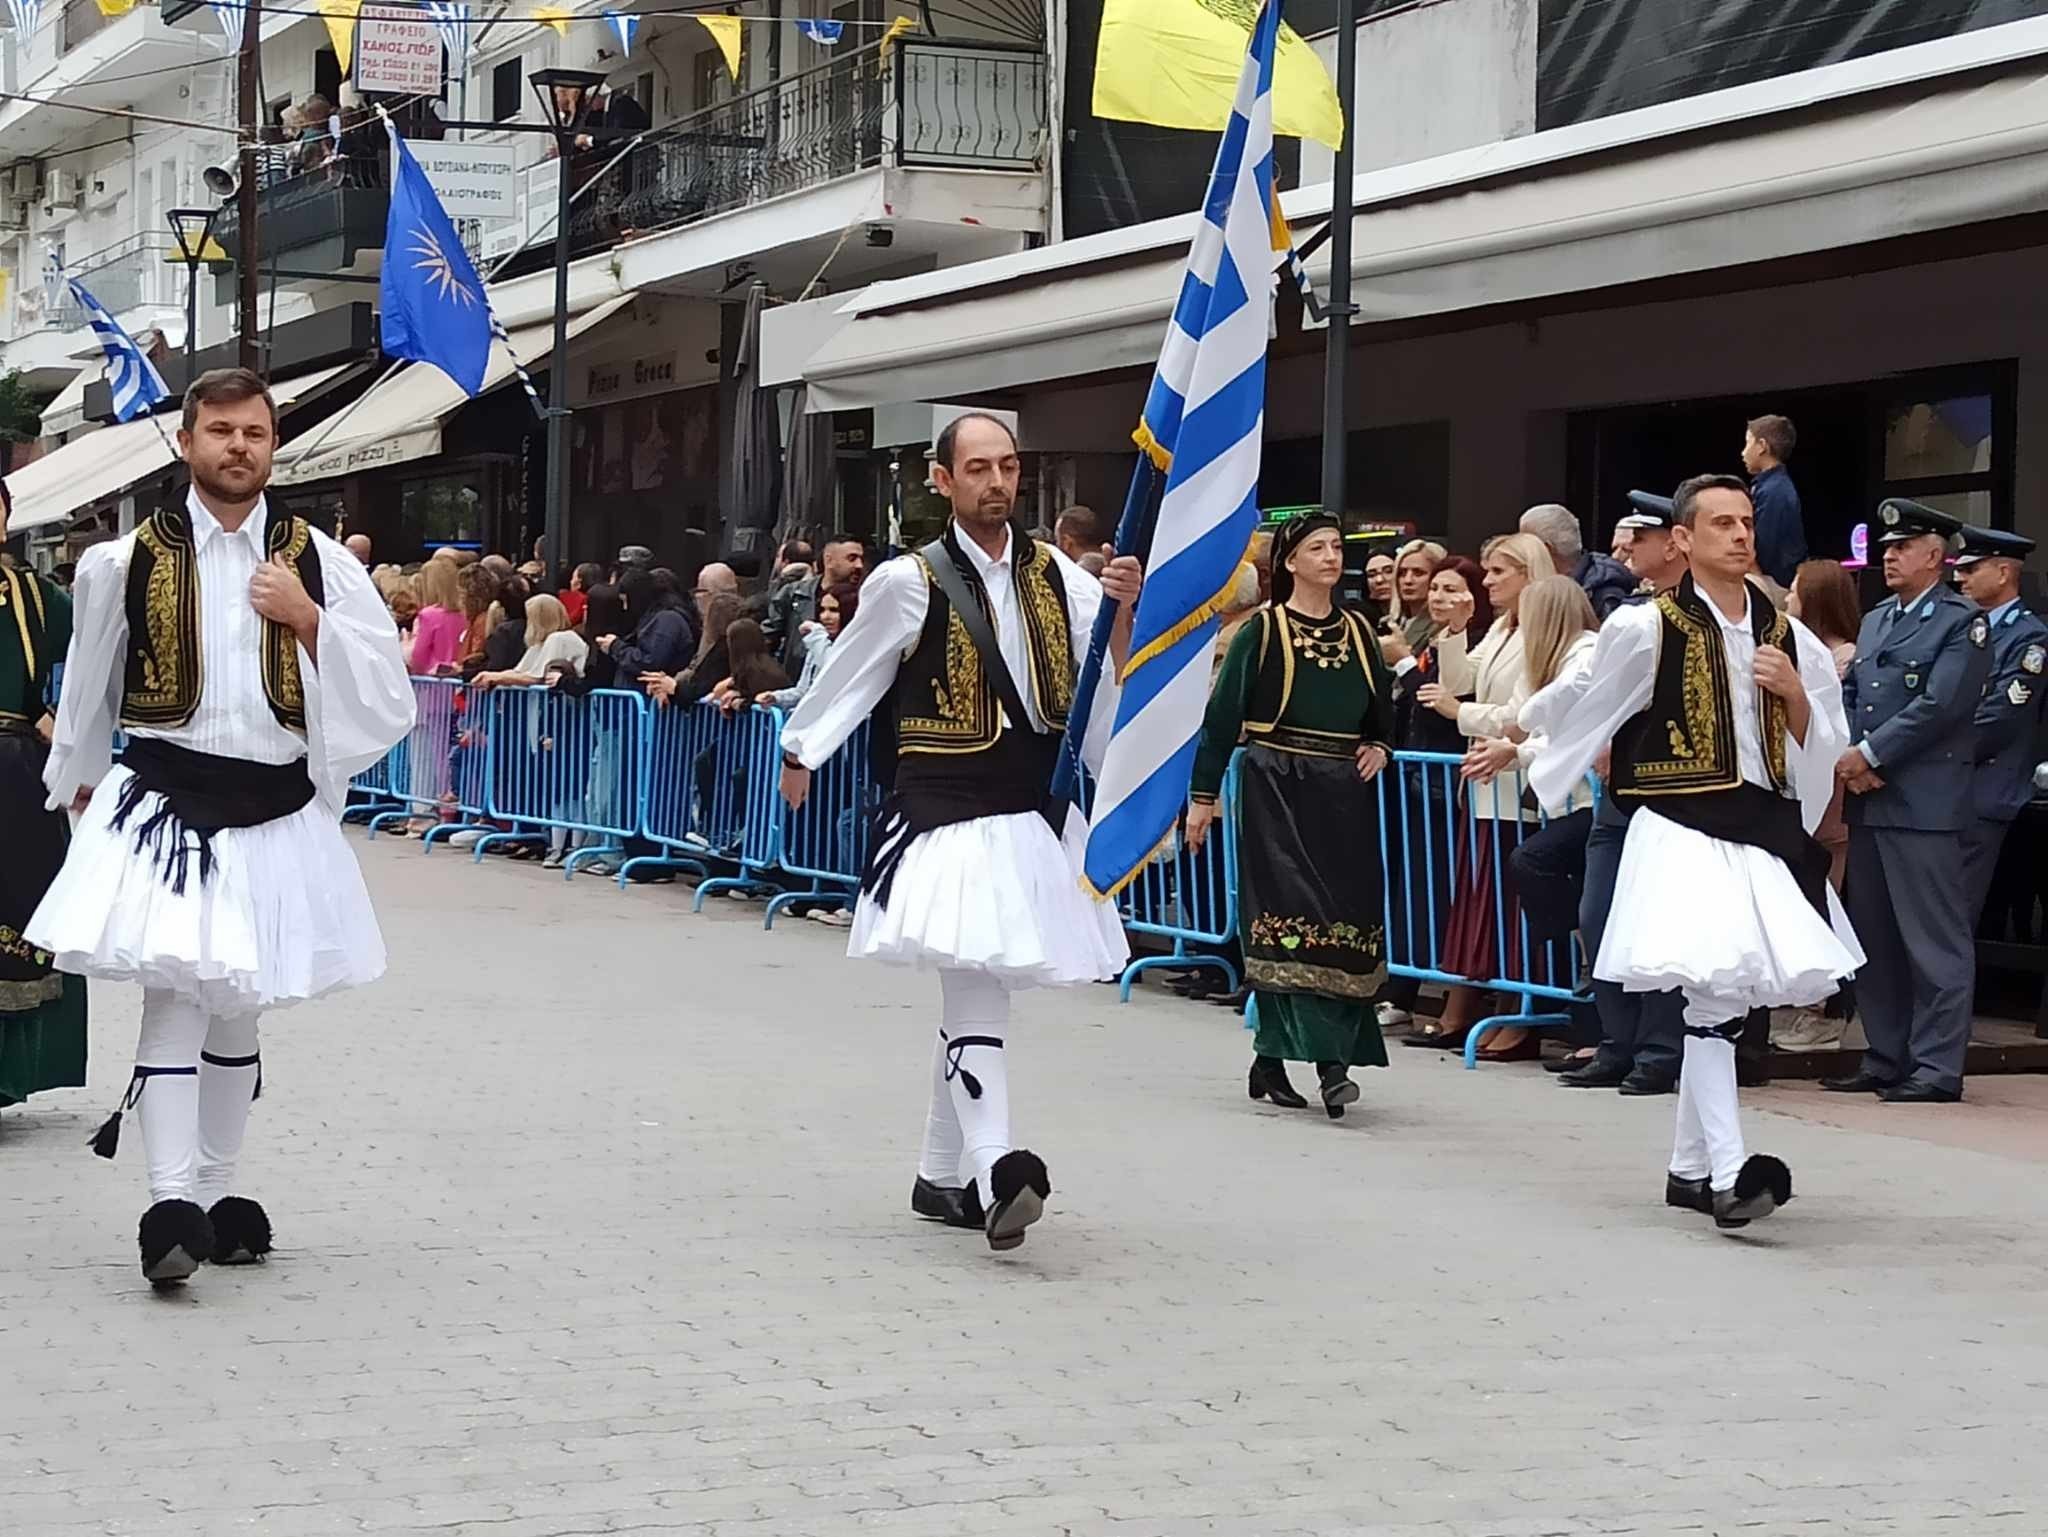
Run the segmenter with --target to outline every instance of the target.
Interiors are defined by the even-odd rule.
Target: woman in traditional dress
[[[1274,540],[1272,603],[1235,635],[1212,695],[1193,774],[1186,838],[1197,849],[1210,831],[1229,761],[1241,740],[1248,743],[1239,780],[1239,928],[1258,1019],[1248,1093],[1292,1109],[1306,1106],[1284,1072],[1286,1060],[1315,1062],[1326,1112],[1334,1120],[1360,1095],[1348,1067],[1386,1065],[1387,1056],[1371,1003],[1385,976],[1380,794],[1372,782],[1392,759],[1391,682],[1365,619],[1336,605],[1334,594],[1344,574],[1341,524],[1333,517],[1311,514],[1283,525]]]
[[[53,971],[50,953],[28,943],[22,931],[63,863],[70,835],[65,813],[46,810],[42,774],[54,722],[46,707],[51,671],[66,656],[73,613],[68,595],[32,572],[0,567],[0,824],[7,829],[0,861],[0,1108],[19,1102],[38,1090],[85,1084],[87,1056],[85,980]],[[0,495],[0,542],[6,538],[7,504]]]

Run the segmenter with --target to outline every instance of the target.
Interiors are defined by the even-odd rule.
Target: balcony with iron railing
[[[176,249],[169,229],[139,233],[67,263],[60,277],[44,274],[19,282],[12,303],[10,340],[42,331],[63,332],[86,327],[89,319],[64,279],[76,278],[105,309],[117,316],[145,305],[176,306],[183,298],[182,269],[166,259]]]
[[[1034,49],[927,39],[903,39],[851,52],[824,65],[783,78],[651,132],[613,165],[619,147],[599,145],[571,157],[570,172],[580,190],[571,220],[571,254],[583,256],[629,239],[661,233],[882,166],[1034,171],[1043,165],[1047,145],[1046,58]],[[540,239],[511,259],[506,276],[538,270],[552,260],[552,239]],[[525,201],[538,194],[530,171]],[[529,229],[546,222],[528,215]]]
[[[256,153],[260,264],[279,263],[296,271],[344,272],[353,267],[358,254],[383,248],[389,203],[389,148],[383,128],[374,125],[345,133],[339,145],[321,136],[293,144],[261,147]],[[229,201],[215,218],[214,237],[230,260],[240,259],[241,233],[238,207]]]

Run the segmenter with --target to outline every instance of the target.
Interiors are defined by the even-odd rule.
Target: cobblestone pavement
[[[1577,1533],[2038,1534],[2048,1529],[2047,1190],[2037,1163],[2002,1152],[1752,1110],[1751,1140],[1792,1163],[1802,1199],[1739,1240],[1659,1204],[1672,1103],[1558,1090],[1526,1066],[1467,1073],[1436,1055],[1401,1050],[1344,1123],[1251,1107],[1242,1094],[1247,1040],[1222,1012],[1156,996],[1119,1008],[1110,989],[1024,1000],[1012,1036],[1019,1131],[1050,1160],[1052,1215],[1014,1256],[906,1216],[936,998],[932,980],[844,962],[838,934],[725,901],[692,918],[683,888],[617,889],[385,841],[360,846],[393,945],[393,974],[377,988],[273,1018],[245,1177],[276,1218],[282,1250],[267,1268],[202,1273],[184,1297],[155,1299],[134,1273],[132,1227],[144,1200],[138,1148],[109,1167],[83,1145],[125,1080],[137,996],[97,992],[93,1085],[0,1117],[0,1531],[25,1537],[78,1533],[823,1534],[1371,1533],[1394,1537],[1523,1537]]]

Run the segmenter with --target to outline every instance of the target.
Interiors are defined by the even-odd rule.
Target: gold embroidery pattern
[[[1683,722],[1667,718],[1663,723],[1671,756],[1665,760],[1643,757],[1634,764],[1634,775],[1639,791],[1681,793],[1731,788],[1741,781],[1733,722],[1733,703],[1728,694],[1725,648],[1716,624],[1689,613],[1673,591],[1655,600],[1661,619],[1682,638],[1681,678]],[[1789,715],[1784,700],[1758,689],[1759,725],[1768,775],[1775,789],[1783,790],[1789,782],[1785,744]],[[1781,646],[1796,661],[1788,619],[1777,612],[1761,644]]]
[[[33,686],[42,677],[29,610],[31,598],[36,609],[37,630],[47,621],[36,579],[33,575],[18,575],[10,568],[0,568],[0,607],[13,607],[23,650],[26,673]]]
[[[53,958],[51,953],[29,943],[21,932],[8,925],[0,924],[0,954],[39,967],[48,967]]]
[[[64,974],[53,972],[40,978],[24,982],[0,981],[0,1014],[13,1014],[26,1013],[62,999],[65,989]]]
[[[1758,689],[1759,720],[1767,772],[1774,788],[1783,792],[1789,785],[1786,744],[1789,728],[1789,710],[1785,701],[1767,691]],[[1791,659],[1796,671],[1798,664],[1796,643],[1785,615],[1774,611],[1772,625],[1762,643],[1780,647]]]
[[[899,751],[948,754],[981,751],[999,736],[1000,725],[989,685],[978,654],[958,614],[949,612],[946,627],[943,683],[934,682],[932,715],[905,713],[898,722]],[[926,578],[929,601],[942,601],[929,565],[920,554],[916,558]]]
[[[1017,574],[1021,610],[1025,620],[1032,677],[1033,701],[1051,730],[1063,730],[1070,710],[1077,681],[1067,605],[1048,574],[1053,559],[1047,546],[1039,543]]]
[[[305,703],[296,636],[284,626],[265,619],[262,624],[261,666],[264,691],[283,724],[292,729],[305,730]],[[274,553],[280,553],[297,568],[311,541],[310,526],[296,516],[285,523],[272,523],[269,542]]]
[[[136,530],[134,557],[148,561],[142,604],[142,635],[131,635],[131,666],[121,712],[123,725],[178,726],[188,721],[196,708],[203,680],[199,637],[198,578],[189,532],[180,521],[159,512]]]

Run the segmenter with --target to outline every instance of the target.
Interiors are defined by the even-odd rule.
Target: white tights
[[[932,1089],[919,1172],[924,1179],[947,1189],[978,1181],[984,1206],[993,1200],[985,1177],[998,1159],[1010,1149],[1010,1124],[1005,1051],[1002,1043],[1010,1012],[1010,994],[1000,981],[978,970],[941,969],[942,1017],[932,1064]]]
[[[146,989],[135,1064],[143,1074],[134,1104],[142,1135],[152,1200],[185,1199],[207,1207],[230,1193],[251,1105],[259,1080],[257,1012],[221,1017],[208,1015],[198,1003],[168,991]]]
[[[1709,1179],[1713,1190],[1730,1190],[1747,1156],[1740,1122],[1734,1040],[1721,1035],[1705,1036],[1688,1033],[1684,1039],[1671,1174],[1685,1180]],[[1687,992],[1683,1019],[1689,1031],[1739,1026],[1749,1010],[1747,1000]]]

